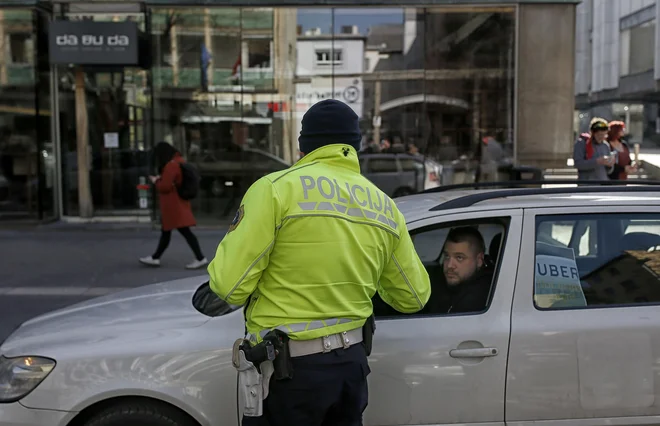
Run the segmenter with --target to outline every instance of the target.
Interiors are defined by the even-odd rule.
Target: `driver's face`
[[[483,264],[484,260],[484,252],[476,253],[468,242],[464,242],[456,243],[448,241],[445,245],[443,256],[443,271],[448,285],[455,286],[470,279]]]

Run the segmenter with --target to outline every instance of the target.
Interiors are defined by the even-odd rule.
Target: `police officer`
[[[290,168],[262,177],[248,189],[227,234],[219,245],[216,255],[209,268],[211,290],[230,304],[245,305],[247,340],[257,345],[275,331],[286,333],[292,375],[282,380],[270,379],[261,417],[243,417],[243,424],[266,424],[277,426],[361,425],[363,412],[367,405],[367,377],[369,371],[363,328],[373,314],[372,298],[377,291],[384,301],[400,312],[411,313],[421,310],[430,297],[430,279],[415,250],[403,217],[394,202],[361,174],[357,153],[361,139],[357,115],[344,103],[334,100],[325,100],[313,105],[303,117],[299,143],[302,158]]]

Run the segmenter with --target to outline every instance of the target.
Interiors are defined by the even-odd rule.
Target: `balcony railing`
[[[201,88],[201,73],[199,68],[185,68],[179,69],[178,76],[178,84],[174,84],[174,73],[172,67],[153,67],[155,88],[173,87],[185,89],[197,89]],[[251,87],[258,91],[269,90],[273,89],[273,74],[272,70],[247,70],[242,73],[242,85]],[[232,69],[214,69],[212,80],[208,83],[214,86],[236,86],[241,83],[232,78]]]
[[[4,66],[6,69],[7,82],[0,82],[1,85],[18,86],[33,86],[35,83],[35,74],[33,65],[29,64],[9,64]]]
[[[242,15],[239,8],[223,8],[215,9],[211,8],[209,15],[209,24],[212,29],[224,29],[235,28],[237,32],[241,29],[248,30],[272,30],[273,26],[273,11],[265,10],[253,10],[243,9]],[[178,27],[185,30],[188,29],[204,27],[205,23],[205,14],[197,10],[192,11],[176,10],[173,15],[176,17],[175,22]],[[158,11],[152,15],[152,25],[155,30],[166,27],[169,14]]]

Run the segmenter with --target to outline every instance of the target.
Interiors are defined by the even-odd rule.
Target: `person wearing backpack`
[[[574,153],[573,155],[574,165],[578,172],[578,180],[583,180],[587,181],[592,180],[607,181],[615,163],[615,159],[611,154],[611,149],[606,139],[608,131],[608,122],[604,119],[598,117],[591,119],[590,126],[590,133],[582,133],[574,145]]]
[[[160,266],[160,259],[170,242],[172,230],[176,229],[185,239],[195,255],[195,260],[186,266],[187,269],[198,269],[209,263],[202,252],[198,241],[190,228],[197,224],[192,211],[190,199],[195,197],[199,181],[199,177],[193,167],[186,163],[179,151],[166,142],[159,142],[153,150],[153,158],[155,169],[159,172],[159,176],[149,176],[159,195],[159,203],[161,214],[161,234],[158,246],[153,255],[138,259],[143,264],[151,266]]]

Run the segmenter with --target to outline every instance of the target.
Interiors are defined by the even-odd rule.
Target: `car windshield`
[[[201,313],[210,317],[217,317],[225,315],[240,308],[240,306],[231,305],[217,296],[210,288],[210,283],[207,281],[200,286],[193,295],[192,302],[194,307]]]

